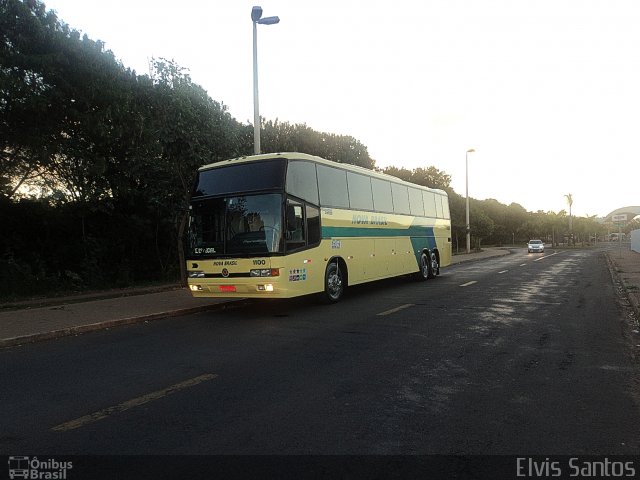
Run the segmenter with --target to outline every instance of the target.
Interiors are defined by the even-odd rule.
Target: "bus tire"
[[[419,281],[426,281],[429,277],[429,259],[428,252],[423,252],[420,256],[419,265],[419,270],[415,277]]]
[[[430,262],[429,260],[428,278],[431,279],[436,277],[440,272],[440,268],[439,263],[438,256],[435,250],[430,252],[429,251],[429,256]]]
[[[343,267],[339,265],[339,261],[337,259],[330,262],[327,266],[325,274],[325,282],[324,297],[327,303],[336,303],[342,298],[345,288],[345,272],[342,271]]]

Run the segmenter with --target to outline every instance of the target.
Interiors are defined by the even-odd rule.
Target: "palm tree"
[[[573,202],[572,194],[571,193],[564,195],[564,196],[569,207],[569,223],[570,237],[569,244],[571,244],[571,240],[573,239],[572,222],[572,215],[571,211]]]

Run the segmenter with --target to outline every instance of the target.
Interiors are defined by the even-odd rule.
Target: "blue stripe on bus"
[[[373,228],[351,227],[322,227],[322,238],[343,237],[396,237],[405,236],[416,237],[434,237],[433,227],[411,226],[406,228]]]

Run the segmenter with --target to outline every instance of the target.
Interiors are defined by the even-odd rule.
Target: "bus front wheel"
[[[429,263],[429,259],[428,252],[423,252],[420,257],[419,267],[419,271],[417,272],[416,279],[420,281],[424,281],[430,278],[429,271],[430,273]]]
[[[338,264],[338,260],[328,264],[325,275],[325,291],[324,291],[326,300],[330,303],[338,302],[343,297],[345,285],[344,282],[344,274]]]

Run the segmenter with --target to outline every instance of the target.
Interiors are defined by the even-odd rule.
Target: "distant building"
[[[602,223],[607,224],[613,224],[613,216],[626,215],[626,221],[630,221],[634,218],[640,215],[640,206],[629,206],[623,207],[615,210],[607,215],[602,221]]]
[[[630,236],[631,240],[631,249],[636,252],[640,253],[640,229],[632,231]]]

